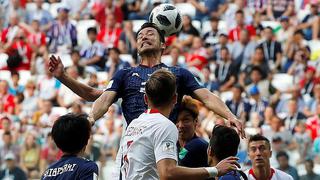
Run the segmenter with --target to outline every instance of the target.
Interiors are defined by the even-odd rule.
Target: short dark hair
[[[258,66],[253,66],[250,72],[250,74],[254,71],[258,71],[262,76],[263,73],[262,69]]]
[[[277,159],[281,157],[285,157],[288,161],[289,158],[288,154],[284,151],[279,151],[276,156],[276,160]]]
[[[96,27],[89,27],[87,30],[87,34],[92,33],[96,35],[97,35],[97,31]]]
[[[90,123],[87,119],[87,116],[83,114],[79,115],[74,115],[76,114],[69,113],[58,118],[55,122],[52,129],[51,134],[52,132],[52,137],[58,148],[65,152],[73,154],[79,153],[87,144],[91,133],[91,127]]]
[[[146,84],[145,90],[148,98],[154,106],[160,107],[166,105],[168,105],[173,97],[176,93],[176,77],[170,71],[163,69],[159,69],[153,73],[147,81]]]
[[[226,47],[224,46],[220,48],[220,51],[225,50],[229,53],[229,49]]]
[[[304,34],[302,30],[296,30],[294,33],[294,35],[299,35],[303,36]]]
[[[163,43],[165,43],[165,40],[164,33],[165,35],[164,31],[160,30],[158,26],[156,24],[148,22],[144,23],[138,31],[137,30],[136,36],[138,36],[139,32],[144,29],[150,27],[151,27],[157,30],[158,33],[160,37],[160,41]]]
[[[240,14],[244,15],[244,14],[243,10],[239,9],[240,10],[237,10],[235,14]]]
[[[11,76],[18,75],[16,76],[20,77],[19,73],[16,71],[14,70],[10,72],[11,74]]]
[[[219,161],[220,161],[230,156],[236,156],[238,150],[239,142],[240,144],[240,139],[236,131],[233,129],[226,126],[222,126],[218,125],[213,128],[212,132],[212,136],[210,139],[210,145],[209,143],[212,152]]]
[[[109,48],[109,52],[112,51],[116,52],[117,54],[121,54],[120,50],[116,47],[111,47],[113,48]]]
[[[215,16],[211,16],[210,19],[211,22],[219,22],[220,21],[219,17]]]
[[[5,131],[3,134],[3,136],[12,136],[11,132],[9,131]]]
[[[251,142],[261,141],[265,141],[268,145],[271,150],[271,145],[269,140],[264,136],[259,134],[257,134],[252,136],[251,136],[248,142],[248,146]]]

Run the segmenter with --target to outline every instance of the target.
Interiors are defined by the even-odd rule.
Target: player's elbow
[[[175,180],[177,179],[175,175],[175,169],[176,168],[172,167],[169,166],[165,168],[165,171],[160,172],[160,180]]]

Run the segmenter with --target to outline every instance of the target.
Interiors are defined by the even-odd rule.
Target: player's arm
[[[220,116],[230,121],[231,124],[232,122],[232,125],[235,125],[242,138],[246,137],[245,136],[244,128],[242,122],[238,120],[236,116],[234,115],[233,114],[223,101],[216,95],[205,88],[201,88],[193,91],[193,97],[200,101],[210,110],[214,112]]]
[[[168,158],[160,160],[157,164],[157,168],[161,180],[171,180],[169,179],[180,180],[178,179],[186,180],[203,179],[220,176],[225,174],[230,171],[235,170],[240,166],[237,162],[238,158],[234,157],[229,157],[219,162],[215,167],[199,168],[190,168],[182,167],[175,165],[178,163],[173,159],[168,159]]]
[[[92,108],[89,114],[89,119],[92,124],[97,120],[103,116],[108,110],[110,106],[111,106],[115,99],[117,95],[118,94],[114,91],[105,91],[93,104]]]
[[[64,67],[59,56],[57,59],[53,54],[50,58],[49,66],[49,70],[56,78],[70,89],[79,96],[88,101],[95,101],[103,92],[103,90],[99,90],[79,82],[68,76],[64,71]]]

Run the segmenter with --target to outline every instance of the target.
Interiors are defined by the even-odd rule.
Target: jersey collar
[[[256,180],[258,180],[258,179],[255,175],[253,170],[252,168],[249,170],[249,174],[253,176]],[[270,168],[271,170],[270,176],[269,176],[268,180],[271,180],[271,177],[272,179],[274,172],[275,174],[275,170],[272,168]]]
[[[157,109],[148,109],[144,112],[147,114],[152,114],[159,113],[161,112]]]
[[[145,65],[139,64],[140,67],[148,68],[161,67],[165,67],[167,66],[163,63],[158,63],[160,64],[157,64],[151,67]]]

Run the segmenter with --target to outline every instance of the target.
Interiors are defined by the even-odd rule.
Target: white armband
[[[215,177],[218,175],[218,169],[215,167],[205,167],[207,168],[203,168],[208,171],[209,175],[210,178]]]

